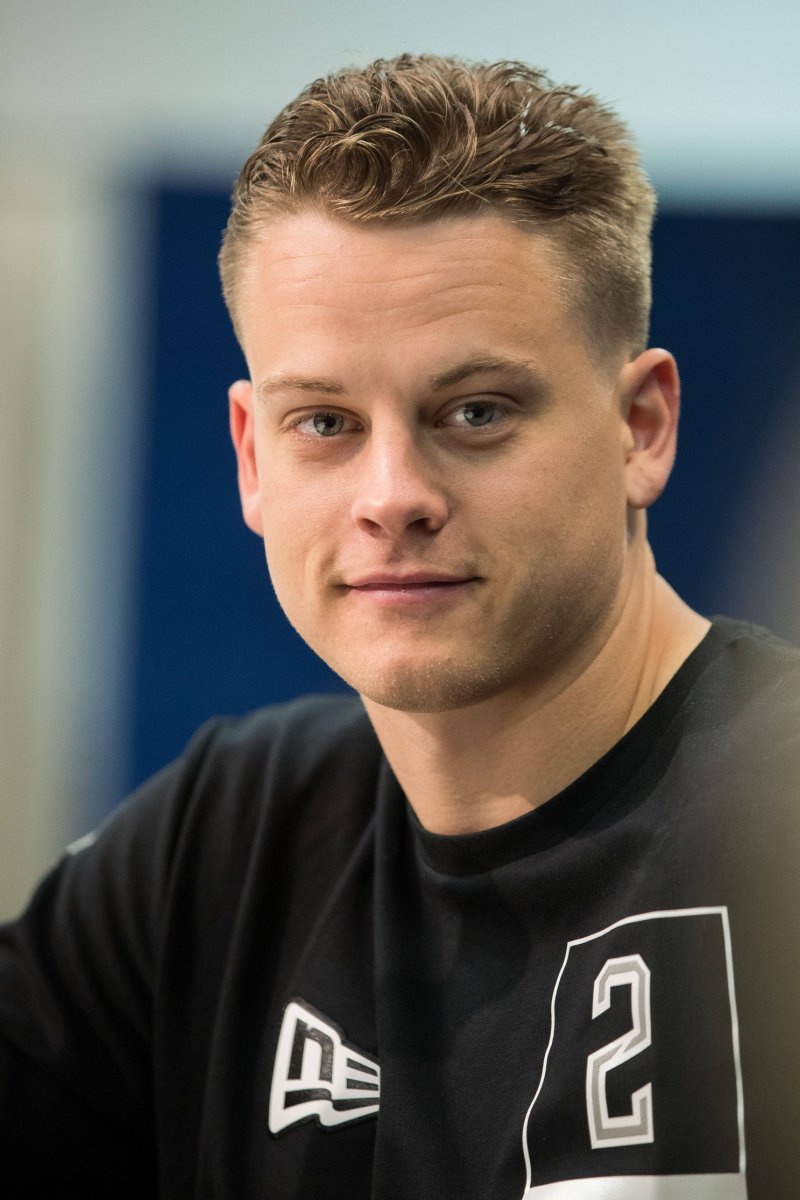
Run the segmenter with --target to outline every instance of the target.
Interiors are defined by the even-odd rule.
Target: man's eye
[[[445,422],[457,428],[481,428],[497,424],[501,421],[504,414],[502,408],[495,403],[488,401],[474,401],[462,405],[451,412]]]
[[[341,433],[345,424],[345,419],[342,414],[334,412],[318,411],[298,421],[295,427],[307,435],[329,438]]]

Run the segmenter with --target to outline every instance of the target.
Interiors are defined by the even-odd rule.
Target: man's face
[[[404,228],[366,229],[335,223],[310,213],[276,219],[253,251],[238,293],[242,336],[252,384],[232,388],[232,417],[246,520],[263,538],[275,592],[290,621],[312,648],[356,690],[383,706],[420,711],[440,711],[552,682],[606,636],[627,586],[625,462],[631,439],[616,382],[623,361],[601,368],[560,286],[556,253],[547,241],[521,231],[499,216],[463,217]]]

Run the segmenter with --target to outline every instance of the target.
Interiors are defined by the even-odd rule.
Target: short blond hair
[[[349,67],[314,81],[274,119],[237,178],[219,259],[223,295],[238,335],[236,289],[246,257],[272,217],[312,210],[354,224],[426,222],[443,216],[499,213],[524,230],[547,235],[561,251],[568,283],[573,286],[591,339],[603,353],[625,347],[636,354],[647,344],[651,296],[651,232],[656,200],[629,131],[619,117],[592,94],[554,84],[542,71],[518,61],[470,62],[454,57],[405,54],[360,68]]]

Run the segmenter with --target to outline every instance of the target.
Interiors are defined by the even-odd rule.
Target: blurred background
[[[0,389],[0,917],[12,914],[65,843],[87,831],[148,774],[179,753],[196,727],[212,714],[241,712],[306,691],[344,688],[298,641],[279,612],[267,579],[261,544],[241,524],[227,427],[226,385],[245,371],[219,295],[215,261],[234,176],[273,116],[312,79],[342,66],[411,51],[527,60],[559,80],[592,89],[620,110],[635,132],[662,201],[656,229],[653,341],[673,350],[683,371],[684,402],[679,459],[668,493],[651,512],[652,539],[661,570],[697,610],[746,617],[800,643],[800,89],[800,8],[795,1],[673,0],[667,5],[638,0],[522,0],[361,3],[152,0],[2,0],[0,7]]]

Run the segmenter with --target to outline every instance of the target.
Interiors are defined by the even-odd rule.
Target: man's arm
[[[65,854],[41,882],[22,917],[0,929],[0,1175],[4,1195],[15,1198],[55,1195],[70,1185],[83,1197],[140,1197],[157,1195],[152,1068],[152,1021],[159,924],[180,808],[181,772],[172,766],[153,778],[90,837]]]

